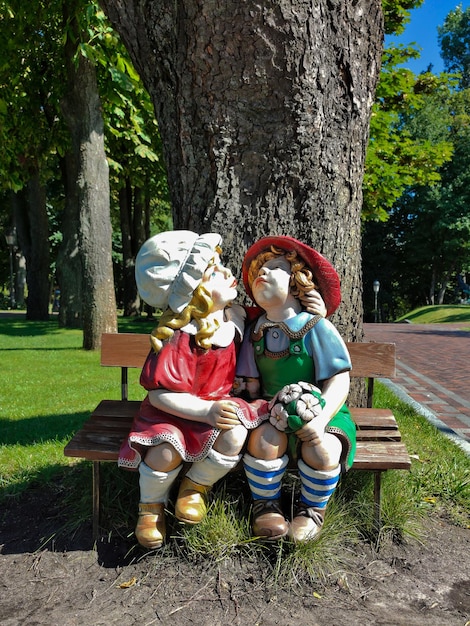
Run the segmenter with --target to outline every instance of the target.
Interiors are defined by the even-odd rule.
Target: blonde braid
[[[170,339],[173,335],[174,331],[182,328],[191,322],[191,320],[195,320],[198,328],[195,337],[196,343],[205,350],[210,349],[212,344],[210,340],[219,326],[216,320],[206,320],[213,307],[213,302],[208,292],[201,283],[195,290],[192,298],[190,302],[181,313],[177,314],[168,308],[162,315],[157,326],[152,332],[150,338],[151,344],[156,354],[162,349],[164,342]]]

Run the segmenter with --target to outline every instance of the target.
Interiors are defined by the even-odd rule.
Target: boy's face
[[[290,289],[291,267],[289,262],[283,255],[269,260],[259,270],[258,275],[253,281],[251,288],[254,298],[258,305],[265,309],[273,306],[277,306],[285,303],[290,296]]]

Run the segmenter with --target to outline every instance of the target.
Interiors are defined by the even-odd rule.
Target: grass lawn
[[[397,319],[397,323],[407,320],[413,323],[425,324],[434,323],[468,323],[470,326],[470,305],[435,305],[431,306],[427,306],[416,309]]]
[[[17,496],[29,487],[44,484],[52,479],[61,481],[79,508],[70,517],[77,523],[91,515],[91,475],[89,463],[64,457],[63,448],[75,430],[80,427],[100,400],[120,398],[120,371],[115,368],[104,368],[99,365],[99,353],[81,350],[82,334],[79,330],[59,329],[55,319],[48,322],[28,322],[18,315],[0,319],[0,367],[3,375],[0,396],[0,504],[3,498]],[[377,385],[376,406],[388,406],[394,411],[413,461],[412,472],[387,472],[384,477],[382,494],[384,530],[390,536],[419,535],[419,518],[430,510],[441,509],[457,524],[470,527],[470,459],[423,418],[399,400],[385,387]],[[366,536],[373,525],[372,478],[371,473],[351,472],[343,479],[325,523],[325,550],[333,560],[346,536]],[[187,545],[198,553],[207,552],[218,558],[232,546],[251,542],[247,522],[249,502],[240,496],[240,491],[230,494],[221,485],[207,521],[212,527],[201,525],[184,531]],[[103,503],[108,516],[103,522],[110,532],[128,533],[132,531],[133,515],[138,499],[136,475],[121,471],[113,464],[105,464]],[[155,322],[120,320],[120,332],[148,332]],[[129,399],[141,399],[144,393],[138,382],[139,370],[130,370]],[[303,549],[302,564],[311,568],[313,555]],[[317,560],[326,558],[316,542]],[[230,501],[235,507],[223,506]],[[292,568],[300,566],[294,561]]]
[[[45,322],[35,322],[25,321],[22,314],[12,317],[0,318],[0,366],[2,373],[2,384],[0,394],[0,495],[20,491],[36,480],[49,479],[59,468],[77,462],[63,456],[63,448],[72,435],[84,422],[92,409],[103,398],[120,399],[120,370],[116,368],[104,368],[99,365],[99,352],[86,351],[82,350],[82,334],[81,330],[59,329],[56,320]],[[121,320],[120,332],[148,332],[154,327],[154,322]],[[138,370],[129,370],[129,399],[141,399],[144,395],[138,381],[139,374]]]

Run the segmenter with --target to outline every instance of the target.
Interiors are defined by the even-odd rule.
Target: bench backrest
[[[122,387],[122,399],[127,399],[127,371],[129,367],[141,369],[150,349],[149,334],[125,333],[106,333],[102,335],[101,354],[101,366],[122,367],[121,383]],[[367,405],[371,406],[373,390],[373,380],[380,377],[391,378],[396,377],[395,360],[395,344],[389,343],[367,343],[351,342],[346,344],[351,357],[352,365],[351,377],[367,378],[369,382],[368,387],[368,400]]]

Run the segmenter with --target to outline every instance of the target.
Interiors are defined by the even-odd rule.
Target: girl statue
[[[165,511],[170,490],[185,461],[193,463],[180,485],[175,507],[175,518],[190,525],[202,521],[206,511],[206,500],[211,487],[237,465],[247,432],[260,424],[267,414],[258,417],[258,407],[266,403],[261,401],[250,403],[230,395],[235,373],[237,349],[243,337],[245,311],[241,306],[232,304],[237,295],[237,281],[229,270],[220,261],[220,235],[213,233],[200,235],[184,230],[160,233],[148,240],[137,255],[135,272],[139,294],[146,303],[163,311],[157,327],[151,334],[151,350],[143,367],[140,382],[148,392],[134,421],[128,438],[121,447],[119,466],[139,470],[140,502],[135,536],[142,546],[153,549],[161,546],[165,537]]]

